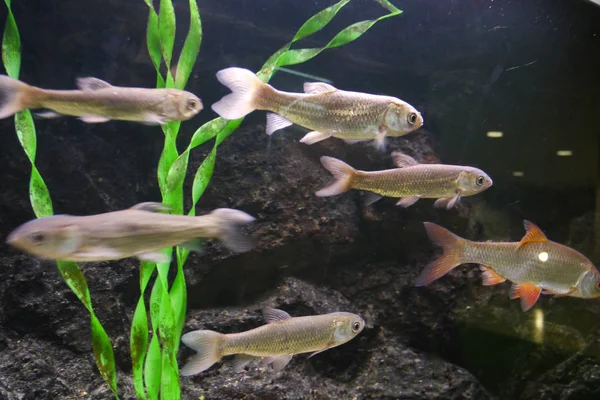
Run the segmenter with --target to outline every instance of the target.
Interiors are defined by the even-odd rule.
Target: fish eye
[[[479,186],[482,186],[484,184],[485,180],[484,176],[478,176],[476,180],[476,184]]]
[[[599,290],[600,290],[600,282],[599,280],[596,284],[596,289]]]
[[[46,237],[43,233],[39,232],[34,232],[30,237],[34,244],[38,245],[44,242],[46,238]]]
[[[188,109],[193,110],[195,109],[197,105],[197,101],[193,99],[192,99],[188,101],[187,106]]]
[[[417,114],[413,112],[412,112],[408,114],[407,120],[410,125],[414,125],[417,121]]]
[[[355,333],[359,331],[361,326],[360,322],[359,321],[355,321],[352,326],[352,331]]]

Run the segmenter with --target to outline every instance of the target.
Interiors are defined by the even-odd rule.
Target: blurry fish
[[[312,130],[299,141],[310,145],[333,136],[350,141],[375,140],[378,147],[383,149],[386,136],[400,136],[408,134],[422,126],[423,120],[420,113],[409,104],[399,99],[391,97],[339,90],[328,84],[320,82],[304,83],[304,94],[278,91],[264,82],[249,70],[238,68],[229,68],[217,72],[217,78],[233,92],[211,106],[221,117],[231,120],[240,118],[255,110],[268,110],[266,131],[267,135],[296,123]]]
[[[558,297],[569,296],[584,298],[600,297],[600,274],[593,264],[582,254],[571,248],[548,240],[541,230],[531,222],[524,220],[526,233],[520,242],[474,242],[466,240],[435,224],[424,222],[428,237],[444,249],[444,253],[440,258],[428,265],[416,279],[416,286],[426,285],[441,277],[459,265],[470,263],[479,264],[483,274],[483,285],[493,285],[501,283],[508,279],[513,282],[510,294],[511,299],[520,298],[523,311],[529,310],[536,302],[541,294],[553,294]]]
[[[7,243],[33,255],[49,259],[83,262],[114,260],[135,256],[142,260],[158,262],[168,262],[170,258],[159,250],[177,245],[192,250],[200,250],[200,244],[197,238],[219,238],[231,251],[242,252],[252,249],[251,240],[239,231],[239,226],[254,221],[253,217],[241,211],[232,209],[218,209],[207,215],[193,217],[189,216],[162,214],[168,208],[160,203],[147,202],[138,204],[130,209],[89,216],[57,215],[34,220],[23,224],[9,235]]]
[[[323,197],[336,195],[351,189],[365,190],[377,194],[370,197],[367,205],[379,200],[381,196],[394,197],[401,197],[397,205],[404,207],[410,206],[421,198],[439,198],[433,205],[438,208],[452,208],[461,197],[477,194],[489,188],[493,184],[492,180],[485,172],[473,167],[438,164],[420,164],[411,157],[395,151],[392,155],[395,163],[398,168],[379,171],[360,171],[337,159],[325,156],[321,157],[321,163],[336,179],[332,184],[316,192],[316,196]]]
[[[199,330],[190,332],[182,336],[182,343],[198,352],[180,371],[181,376],[188,376],[197,374],[209,368],[223,357],[230,355],[237,355],[233,361],[234,369],[239,372],[253,359],[261,358],[264,364],[273,364],[274,371],[281,371],[289,362],[294,355],[302,353],[312,352],[311,356],[345,343],[351,340],[363,330],[365,324],[363,319],[357,315],[344,312],[338,312],[321,315],[298,317],[293,318],[284,311],[267,307],[263,311],[264,320],[269,324],[245,332],[229,334],[223,334],[208,330]]]
[[[51,118],[63,115],[76,116],[87,123],[99,123],[111,120],[124,120],[140,122],[147,124],[163,124],[170,121],[182,121],[190,119],[203,109],[202,101],[192,93],[176,89],[156,89],[117,87],[96,78],[81,78],[76,81],[80,90],[47,90],[28,85],[4,75],[0,75],[0,119],[8,117],[25,109],[49,109],[54,111],[37,114],[43,117]]]

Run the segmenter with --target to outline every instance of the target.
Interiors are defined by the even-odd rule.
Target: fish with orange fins
[[[510,293],[510,299],[520,298],[523,311],[531,309],[541,294],[552,294],[556,297],[569,296],[583,298],[600,297],[600,273],[588,258],[573,249],[549,240],[537,226],[525,219],[524,224],[526,235],[518,242],[475,242],[464,239],[436,224],[427,222],[424,223],[427,233],[431,240],[443,248],[444,254],[426,267],[416,279],[415,286],[424,286],[443,276],[459,265],[470,263],[479,264],[483,275],[483,285],[494,285],[508,280],[513,282]]]

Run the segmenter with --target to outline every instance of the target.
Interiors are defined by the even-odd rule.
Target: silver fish
[[[47,90],[32,86],[4,75],[0,75],[0,119],[8,117],[25,109],[49,109],[54,111],[37,114],[42,117],[51,118],[63,115],[76,116],[85,122],[92,123],[99,123],[111,120],[123,120],[139,122],[147,124],[163,124],[170,121],[182,121],[190,119],[203,109],[202,101],[192,93],[176,89],[159,89],[118,87],[96,78],[81,78],[76,81],[80,90]]]
[[[292,318],[287,312],[273,308],[267,307],[262,310],[266,325],[242,333],[224,334],[208,330],[199,330],[190,332],[182,336],[182,343],[198,352],[181,370],[180,375],[185,376],[195,375],[209,368],[223,357],[236,354],[233,364],[236,371],[240,371],[251,361],[258,358],[262,359],[264,364],[272,364],[276,372],[282,370],[296,354],[311,352],[312,356],[350,341],[364,329],[365,321],[358,315],[345,312],[338,312],[321,315],[298,317]]]
[[[199,250],[200,246],[197,238],[219,238],[231,251],[242,252],[250,250],[252,246],[251,240],[239,231],[239,226],[252,222],[255,218],[241,211],[232,209],[218,209],[207,215],[193,217],[189,216],[162,214],[168,208],[160,203],[147,202],[139,204],[129,209],[89,216],[57,215],[33,220],[22,225],[9,235],[7,243],[26,252],[39,257],[67,261],[84,262],[114,260],[135,256],[142,260],[158,262],[169,262],[168,256],[159,250],[178,245],[193,250]]]

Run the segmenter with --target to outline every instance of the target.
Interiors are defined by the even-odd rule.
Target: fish
[[[588,258],[570,247],[548,240],[540,228],[528,220],[524,220],[525,234],[519,242],[474,242],[462,238],[442,227],[430,222],[425,222],[425,228],[430,239],[444,250],[443,255],[425,267],[415,281],[415,286],[424,286],[440,278],[459,265],[472,263],[479,264],[483,275],[483,285],[487,286],[499,284],[507,280],[512,282],[510,293],[510,299],[521,298],[521,307],[524,312],[532,308],[538,300],[541,294],[553,295],[557,297],[571,296],[581,298],[594,298],[600,296],[600,273]]]
[[[367,206],[385,196],[400,198],[396,205],[406,208],[412,205],[422,198],[438,198],[433,205],[437,208],[452,209],[461,197],[475,195],[491,187],[493,183],[492,179],[483,171],[474,167],[439,164],[421,164],[409,156],[400,152],[392,152],[392,158],[398,168],[379,171],[365,171],[357,170],[344,162],[332,157],[324,156],[320,158],[322,164],[336,179],[328,186],[314,193],[319,197],[324,197],[337,195],[352,189],[366,190],[372,193],[367,199]]]
[[[299,141],[310,145],[332,137],[353,141],[374,140],[378,148],[384,149],[386,136],[392,137],[406,135],[422,126],[423,119],[420,113],[411,105],[397,98],[356,92],[342,91],[329,84],[322,82],[304,82],[304,93],[293,93],[280,91],[265,83],[252,72],[246,69],[233,67],[222,70],[217,73],[218,80],[233,92],[212,105],[212,109],[224,119],[233,120],[241,118],[255,110],[265,110],[270,111],[267,115],[266,133],[270,135],[277,131],[293,124],[297,124],[312,130]]]
[[[38,117],[53,118],[63,115],[79,117],[83,121],[89,123],[102,123],[111,120],[124,120],[138,122],[150,125],[164,124],[171,121],[184,121],[193,117],[203,109],[203,105],[200,99],[192,93],[176,89],[157,89],[122,87],[113,86],[109,83],[97,78],[89,77],[76,79],[79,90],[50,90],[38,88],[4,75],[0,75],[0,119],[6,118],[26,109],[47,109],[52,111],[38,113]]]
[[[239,210],[223,208],[214,210],[210,214],[199,216],[171,215],[163,213],[169,209],[163,203],[145,202],[123,210],[88,216],[55,215],[30,221],[15,229],[7,238],[7,243],[27,253],[46,259],[80,262],[105,261],[136,257],[143,261],[162,262],[169,262],[171,258],[160,250],[174,246],[200,251],[202,246],[199,238],[219,238],[227,248],[235,252],[247,252],[253,247],[252,240],[240,231],[240,226],[254,221],[254,217]]]
[[[285,311],[265,306],[262,311],[267,324],[244,332],[228,334],[224,334],[209,330],[197,330],[184,334],[181,339],[184,344],[197,352],[183,367],[180,371],[180,375],[185,376],[195,375],[208,369],[223,357],[230,355],[236,355],[233,361],[233,367],[236,372],[241,372],[247,364],[253,360],[260,358],[265,366],[271,364],[276,372],[280,371],[287,365],[294,355],[308,352],[312,353],[310,357],[329,349],[344,344],[358,335],[364,329],[365,321],[358,315],[346,312],[336,312],[327,314],[298,317],[292,317]]]

